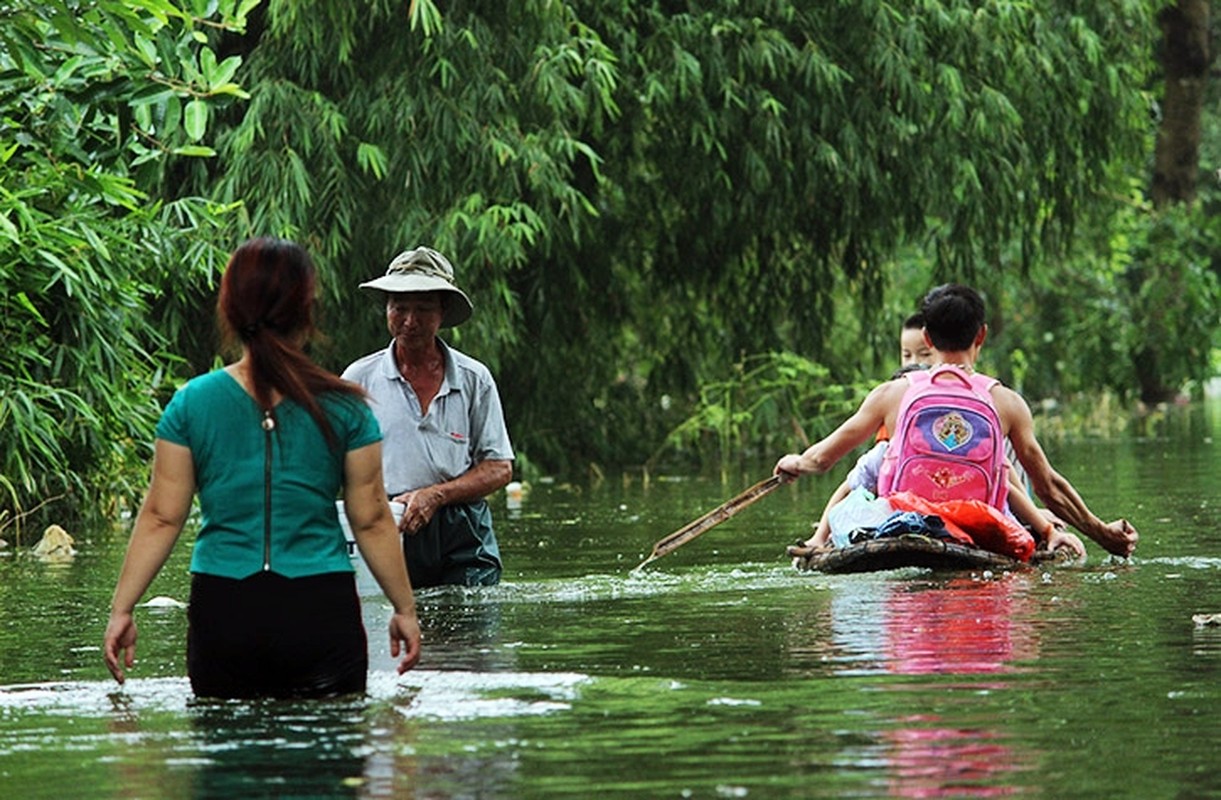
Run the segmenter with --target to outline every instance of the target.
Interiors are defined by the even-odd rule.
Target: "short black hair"
[[[922,312],[916,312],[905,319],[902,325],[902,330],[919,330],[923,328],[925,324]]]
[[[935,349],[944,352],[956,352],[968,349],[985,323],[986,309],[984,298],[975,290],[962,284],[944,284],[931,290],[923,299],[921,311],[924,317],[924,328]]]

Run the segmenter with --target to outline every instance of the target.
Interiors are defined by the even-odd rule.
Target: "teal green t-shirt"
[[[269,437],[262,427],[263,415],[256,402],[227,371],[219,370],[194,378],[176,392],[156,427],[156,437],[191,449],[201,510],[201,523],[191,559],[191,572],[240,579],[266,569],[291,578],[333,572],[353,571],[334,503],[343,483],[343,460],[346,453],[381,440],[380,428],[363,399],[336,393],[324,395],[319,400],[335,432],[340,447],[332,451],[317,424],[304,408],[287,398],[274,409],[275,425]],[[270,541],[265,543],[265,459],[269,442],[271,453]]]

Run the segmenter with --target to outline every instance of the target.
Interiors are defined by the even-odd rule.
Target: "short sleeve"
[[[187,396],[189,392],[187,384],[177,390],[163,412],[155,428],[155,434],[157,438],[190,448],[191,444],[188,433],[188,419],[187,408],[189,404]]]
[[[359,397],[342,395],[331,398],[329,416],[341,426],[345,452],[356,450],[371,444],[382,441],[383,436],[377,420],[369,406]]]
[[[847,476],[846,481],[850,489],[863,488],[875,493],[877,492],[879,471],[888,446],[887,440],[876,443],[870,450],[861,456]]]

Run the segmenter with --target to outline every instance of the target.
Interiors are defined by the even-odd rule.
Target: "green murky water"
[[[785,487],[635,576],[630,573],[657,540],[766,475],[770,463],[732,482],[657,478],[588,486],[534,485],[518,511],[494,504],[507,565],[505,583],[489,590],[430,590],[419,597],[426,647],[418,670],[394,676],[383,633],[387,610],[373,590],[365,598],[373,667],[368,698],[356,702],[208,703],[191,700],[184,664],[185,615],[181,608],[141,609],[139,663],[121,692],[103,668],[98,647],[125,537],[76,531],[78,554],[70,563],[46,564],[13,547],[0,556],[0,790],[4,797],[227,797],[264,796],[465,798],[616,797],[906,797],[983,796],[1221,798],[1221,628],[1194,625],[1193,614],[1221,613],[1221,404],[1205,406],[1173,411],[1142,436],[1049,447],[1054,461],[1104,519],[1127,515],[1143,533],[1131,563],[1112,563],[1092,542],[1086,566],[995,575],[904,572],[849,576],[799,575],[783,556],[834,486],[834,475]],[[186,599],[188,550],[181,546],[149,594]]]

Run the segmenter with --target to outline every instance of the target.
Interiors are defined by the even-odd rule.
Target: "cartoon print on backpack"
[[[894,492],[910,491],[932,500],[976,499],[1002,509],[1007,490],[1005,476],[1004,434],[989,391],[995,379],[971,373],[950,365],[942,365],[930,371],[911,372],[905,376],[910,384],[899,408],[895,433],[885,455],[879,475],[879,496]]]

